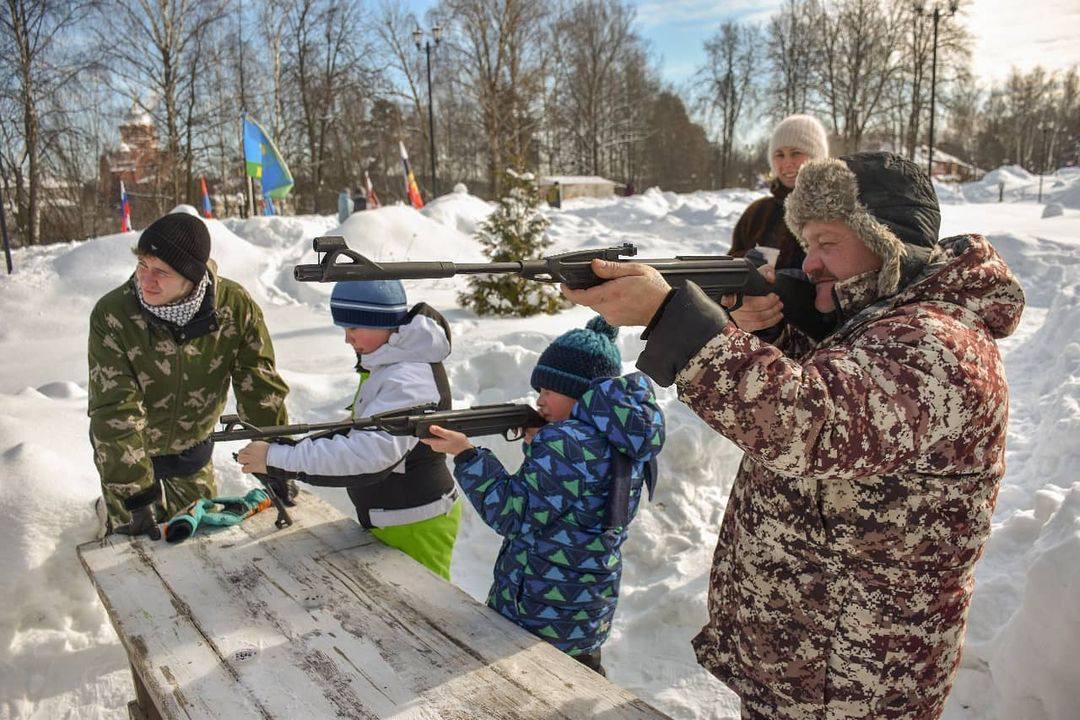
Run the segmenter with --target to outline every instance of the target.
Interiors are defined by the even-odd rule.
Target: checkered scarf
[[[191,321],[201,306],[208,287],[210,283],[210,275],[208,271],[193,291],[184,299],[170,304],[157,306],[149,305],[144,299],[140,287],[133,276],[131,282],[135,288],[138,299],[144,308],[155,316],[178,327],[182,327]]]

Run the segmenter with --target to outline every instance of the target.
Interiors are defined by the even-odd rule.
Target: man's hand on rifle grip
[[[781,321],[783,305],[778,295],[772,293],[759,297],[744,295],[741,307],[729,311],[729,315],[738,327],[746,332],[753,332],[772,327]],[[772,267],[764,266],[758,270],[769,284],[775,282],[775,272]],[[724,295],[721,300],[721,305],[726,308],[730,308],[736,304],[736,295]]]
[[[561,288],[564,295],[574,303],[592,308],[611,324],[617,326],[646,326],[664,301],[671,288],[659,271],[652,267],[641,263],[592,260],[592,269],[596,276],[607,281],[591,288],[573,291],[564,284]]]

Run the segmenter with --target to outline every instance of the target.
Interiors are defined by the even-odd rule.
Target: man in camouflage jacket
[[[1004,462],[1008,399],[1005,375],[994,340],[1014,331],[1024,306],[1023,292],[1003,259],[977,234],[936,240],[940,217],[934,191],[919,167],[890,153],[869,153],[804,164],[786,208],[787,223],[808,252],[804,268],[815,283],[815,308],[835,314],[836,328],[816,345],[789,326],[774,347],[749,334],[764,316],[777,319],[776,297],[748,303],[747,311],[727,313],[691,284],[675,292],[647,266],[595,265],[597,273],[612,280],[589,290],[565,292],[619,324],[650,324],[638,366],[662,385],[676,384],[681,398],[703,419],[746,451],[730,495],[714,557],[709,594],[710,620],[693,642],[700,663],[741,696],[743,718],[939,718],[958,667],[975,563],[986,540]]]
[[[175,213],[160,218],[143,231],[136,249],[137,267],[131,279],[101,298],[91,313],[88,349],[90,432],[110,528],[120,532],[157,534],[155,525],[199,497],[216,496],[209,435],[224,407],[231,382],[241,417],[256,425],[275,425],[287,423],[284,400],[289,388],[276,372],[273,348],[260,309],[240,285],[216,275],[210,256],[210,237],[204,222],[191,214]]]

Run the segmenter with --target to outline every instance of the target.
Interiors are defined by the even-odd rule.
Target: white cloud
[[[651,28],[684,24],[700,24],[704,22],[711,22],[719,24],[728,19],[757,22],[770,16],[781,4],[783,0],[727,0],[721,3],[714,0],[643,0],[636,4],[638,21],[644,28]]]
[[[1080,62],[1080,2],[1076,0],[1037,0],[1033,2],[1018,0],[975,0],[965,11],[961,19],[974,35],[973,69],[975,76],[984,82],[999,82],[1006,79],[1012,66],[1027,70],[1039,64],[1052,69],[1061,69]]]

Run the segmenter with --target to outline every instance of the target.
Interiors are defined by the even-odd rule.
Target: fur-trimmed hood
[[[926,175],[911,162],[892,153],[876,152],[807,162],[800,169],[796,186],[785,202],[785,219],[793,234],[805,248],[802,229],[808,221],[840,221],[849,226],[884,261],[878,276],[878,295],[883,296],[894,294],[901,286],[902,277],[912,273],[911,264],[920,265],[928,255],[927,250],[935,246],[940,225],[940,212],[935,192]]]

